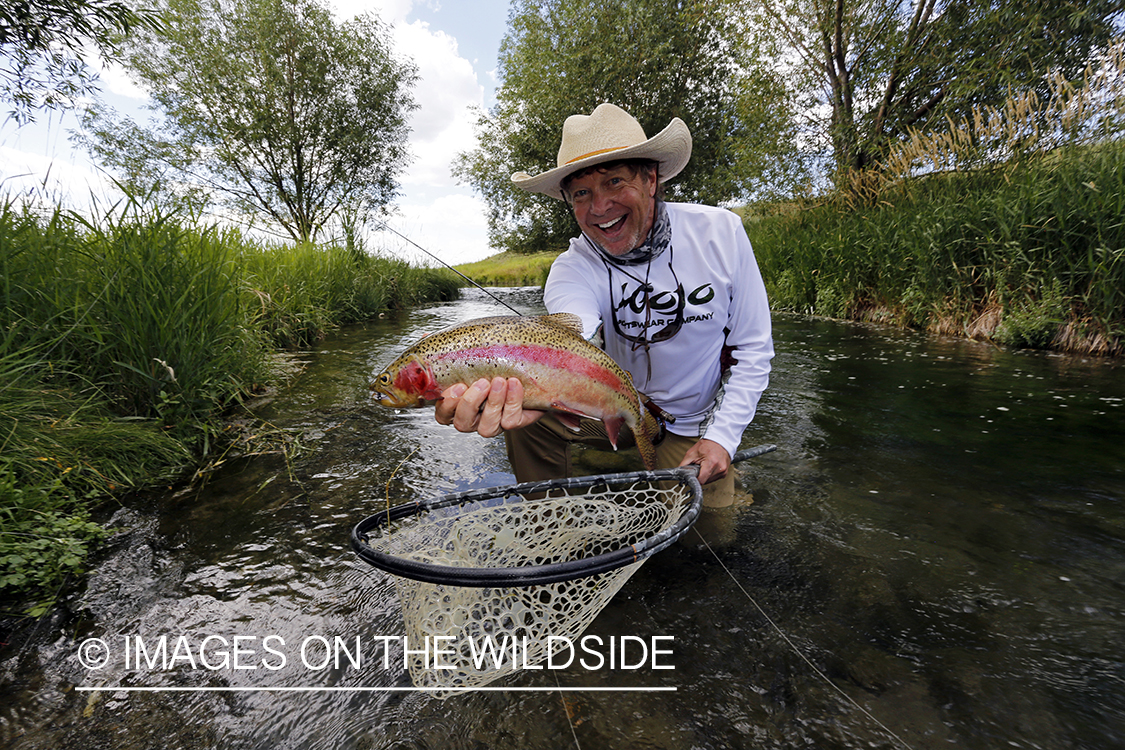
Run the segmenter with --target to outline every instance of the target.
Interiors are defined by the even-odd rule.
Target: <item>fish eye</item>
[[[382,372],[378,377],[376,382],[380,386],[390,386],[392,383],[392,379],[390,374],[386,372]]]

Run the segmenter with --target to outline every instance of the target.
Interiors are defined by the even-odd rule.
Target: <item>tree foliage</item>
[[[155,188],[197,198],[215,190],[233,210],[263,218],[300,242],[312,240],[331,222],[386,207],[397,191],[397,176],[407,161],[408,115],[415,107],[410,91],[416,79],[415,65],[394,56],[387,28],[371,15],[338,24],[319,0],[167,0],[164,30],[146,35],[131,47],[126,65],[148,89],[163,120],[147,128],[117,120],[111,112],[92,110],[85,121],[93,137],[88,141],[100,160],[120,171],[127,186],[137,189]]]
[[[12,108],[10,115],[20,122],[33,121],[36,110],[71,105],[80,97],[91,93],[96,85],[97,76],[87,65],[91,44],[94,51],[106,58],[114,58],[118,51],[118,39],[137,28],[158,28],[157,16],[150,10],[135,10],[121,0],[5,0],[0,5],[0,101],[7,101]]]
[[[574,234],[573,220],[563,202],[528,194],[512,185],[510,175],[518,170],[533,173],[555,167],[563,120],[575,113],[589,114],[599,103],[614,102],[636,117],[651,137],[678,115],[693,132],[693,156],[687,168],[668,187],[668,198],[716,203],[741,195],[751,182],[768,178],[767,167],[779,162],[762,157],[775,152],[784,140],[785,121],[775,109],[762,108],[758,90],[778,85],[770,74],[751,79],[743,76],[734,30],[717,0],[516,0],[499,54],[497,104],[477,121],[478,148],[460,156],[454,172],[481,193],[489,207],[490,242],[495,246],[520,253],[560,247]]]
[[[749,44],[765,53],[759,61],[787,81],[800,103],[798,110],[813,115],[812,127],[806,129],[806,144],[820,144],[831,154],[837,173],[868,167],[892,143],[913,129],[926,130],[947,119],[971,116],[972,107],[1001,105],[1014,88],[1035,90],[1044,99],[1051,95],[1046,75],[1055,71],[1068,78],[1080,73],[1095,52],[1106,47],[1121,19],[1121,0],[816,0],[741,0]]]

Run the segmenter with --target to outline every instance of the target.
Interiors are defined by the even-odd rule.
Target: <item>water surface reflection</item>
[[[366,639],[403,632],[395,591],[388,577],[358,562],[347,547],[350,526],[388,501],[511,481],[501,441],[454,434],[423,411],[394,412],[370,404],[366,381],[407,344],[452,322],[498,313],[496,303],[471,292],[466,298],[344,331],[303,355],[309,366],[262,414],[276,425],[301,432],[310,449],[290,465],[275,455],[242,460],[200,487],[137,499],[117,517],[134,528],[107,552],[80,601],[81,617],[47,624],[30,649],[3,651],[1,738],[8,747],[555,748],[570,742],[584,748],[891,748],[903,746],[839,694],[841,690],[914,748],[1110,748],[1125,745],[1125,572],[1123,380],[1119,363],[1045,354],[1001,351],[991,346],[872,327],[777,316],[775,376],[743,444],[777,443],[779,451],[755,460],[743,476],[755,502],[717,519],[733,532],[717,554],[689,543],[661,553],[644,565],[590,628],[595,635],[675,636],[675,670],[527,672],[505,682],[522,686],[671,686],[673,693],[478,693],[440,701],[415,693],[75,693],[73,685],[330,687],[401,685],[402,669],[384,669],[376,647],[358,669],[346,663],[310,671],[295,657],[278,670],[255,660],[256,669],[126,669],[117,658],[101,671],[85,671],[75,658],[77,643],[88,636],[118,643],[124,636],[276,636],[297,645],[314,635]],[[517,309],[542,310],[536,290],[498,290]],[[754,602],[786,633],[783,639]]]

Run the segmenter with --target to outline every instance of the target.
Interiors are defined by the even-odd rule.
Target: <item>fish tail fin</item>
[[[650,438],[646,435],[643,429],[635,436],[635,441],[641,457],[646,469],[651,471],[657,469],[657,459],[656,450]]]
[[[646,409],[641,409],[642,421],[634,436],[637,447],[646,469],[654,471],[657,467],[657,460],[655,444],[661,434],[661,427],[657,419]]]

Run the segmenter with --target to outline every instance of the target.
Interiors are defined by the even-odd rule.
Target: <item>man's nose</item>
[[[591,189],[591,210],[596,214],[600,215],[609,210],[613,202],[612,195],[610,191],[596,187]]]

